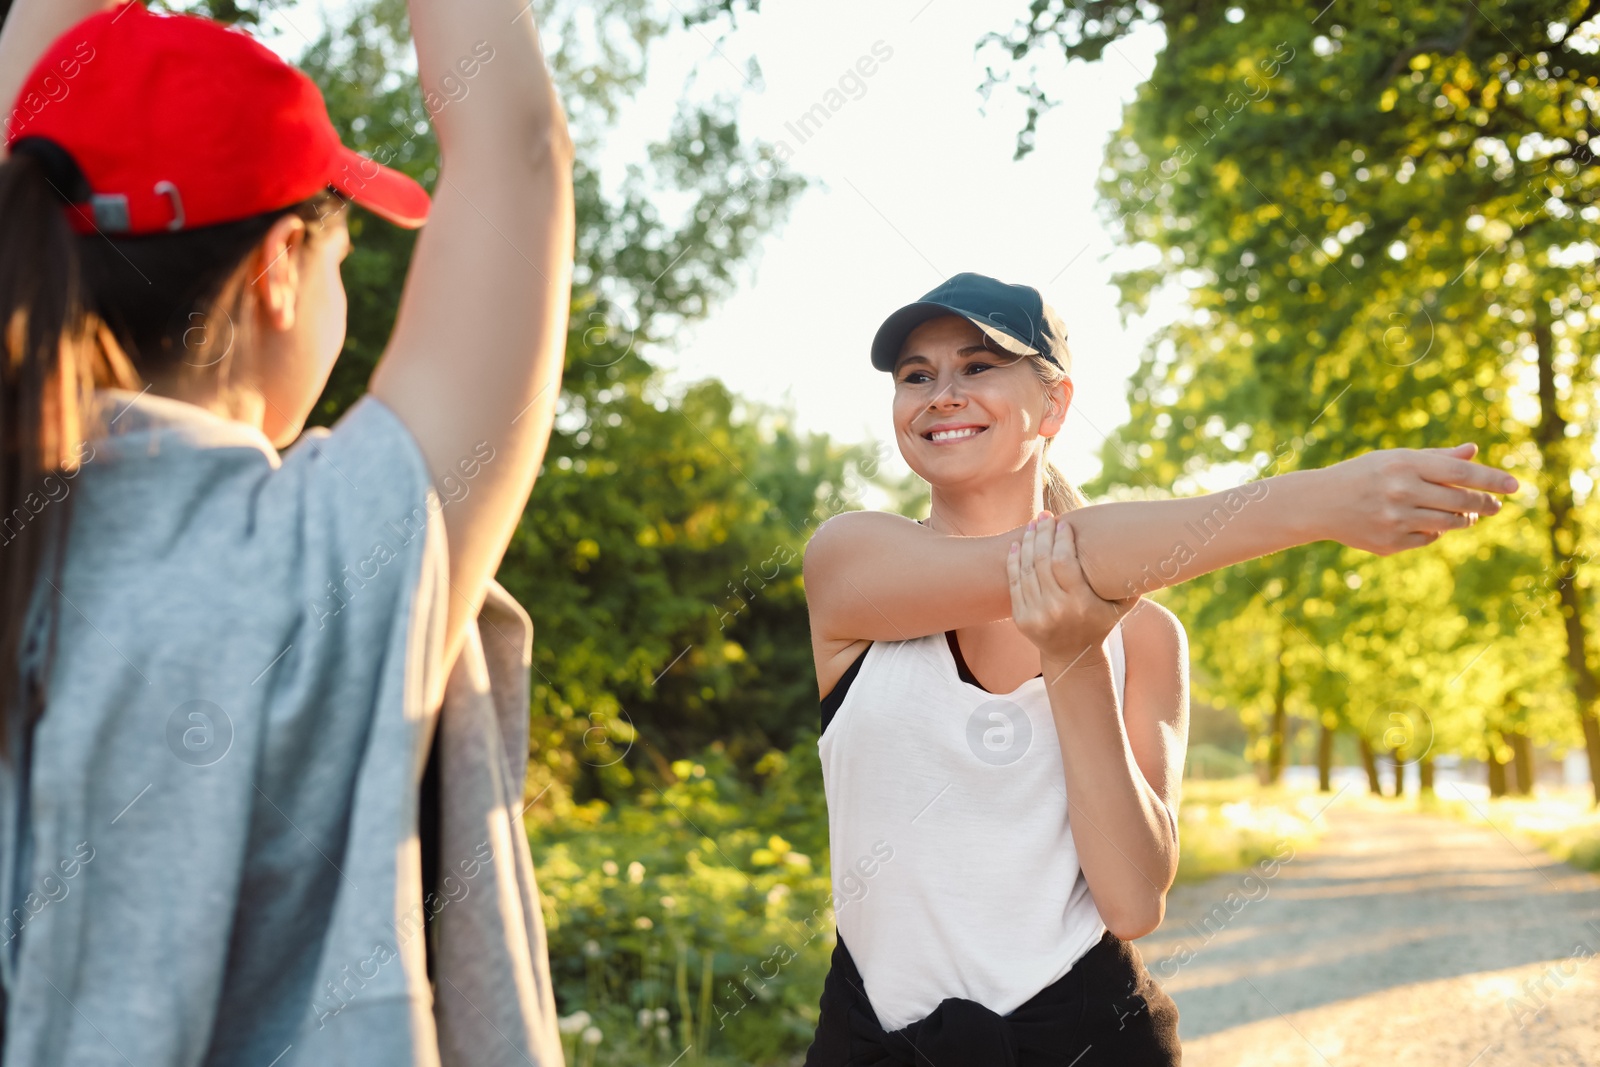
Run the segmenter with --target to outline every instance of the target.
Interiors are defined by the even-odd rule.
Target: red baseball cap
[[[342,145],[316,83],[247,33],[198,16],[152,13],[137,0],[131,0],[78,22],[49,47],[25,80],[4,127],[8,150],[23,138],[44,138],[69,156],[88,183],[62,194],[75,232],[132,235],[191,229],[247,217],[303,201],[329,187],[400,227],[417,228],[426,221],[431,198],[416,181]]]

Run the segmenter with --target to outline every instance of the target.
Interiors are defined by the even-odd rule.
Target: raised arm
[[[562,108],[550,79],[531,9],[511,0],[408,0],[422,92],[450,102],[433,115],[442,159],[428,223],[420,234],[402,293],[394,333],[370,381],[371,392],[397,413],[418,441],[437,482],[483,459],[469,492],[444,510],[452,587],[447,622],[445,662],[452,661],[516,527],[545,453],[561,378],[569,307],[575,224],[572,185],[572,148]],[[470,82],[462,81],[458,63],[477,68]]]
[[[1190,498],[1102,503],[1067,512],[1084,574],[1102,599],[1119,599],[1173,585],[1226,566],[1313,541],[1330,539],[1382,555],[1431,543],[1444,531],[1472,525],[1468,513],[1493,514],[1501,505],[1490,493],[1515,491],[1518,482],[1505,472],[1469,461],[1474,445],[1447,449],[1395,449],[1368,453],[1326,468],[1288,473],[1220,492]],[[909,639],[1011,616],[1006,564],[1010,542],[1019,539],[1022,528],[991,536],[963,537],[940,534],[898,515],[853,511],[828,520],[814,535],[806,551],[804,577],[815,643]]]
[[[18,94],[28,74],[51,43],[74,24],[96,13],[116,6],[119,0],[16,0],[10,7],[9,14],[0,14],[5,24],[0,29],[0,127],[8,124]],[[0,162],[9,155],[0,137]],[[0,13],[8,6],[0,1]]]

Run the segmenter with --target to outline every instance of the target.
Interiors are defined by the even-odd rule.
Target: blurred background
[[[959,270],[1035,284],[1065,318],[1074,355],[1075,402],[1056,460],[1093,501],[1201,493],[1378,449],[1478,443],[1480,460],[1513,472],[1524,486],[1502,512],[1425,549],[1380,559],[1322,541],[1159,593],[1189,630],[1193,705],[1182,820],[1183,865],[1168,924],[1143,950],[1150,967],[1179,957],[1172,913],[1204,912],[1271,859],[1362,846],[1413,858],[1446,836],[1462,848],[1429,907],[1446,909],[1482,850],[1515,848],[1522,874],[1600,869],[1600,699],[1595,634],[1595,260],[1600,27],[1594,2],[1447,3],[1103,0],[880,0],[535,0],[533,5],[577,141],[578,246],[564,393],[545,468],[499,576],[537,624],[527,820],[542,889],[569,1057],[574,1064],[798,1064],[813,1031],[833,933],[817,706],[799,561],[808,537],[829,515],[861,506],[925,515],[927,490],[903,465],[889,432],[889,378],[869,368],[866,347],[883,316]],[[316,77],[347,143],[433,186],[439,162],[428,111],[472,105],[470,76],[446,99],[421,99],[401,0],[171,3],[242,25]],[[315,421],[331,424],[360,394],[388,336],[414,235],[354,212],[348,341]],[[1539,969],[1600,943],[1594,881],[1566,888],[1553,948],[1430,966],[1349,996],[1512,966]],[[1177,989],[1187,1043],[1346,996],[1313,970],[1258,1009]],[[1527,1030],[1515,974],[1486,1003]],[[1274,945],[1304,935],[1286,912]]]

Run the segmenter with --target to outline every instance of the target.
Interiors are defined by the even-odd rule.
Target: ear
[[[259,244],[250,265],[246,288],[256,294],[266,325],[278,331],[292,329],[296,320],[296,303],[298,288],[298,252],[302,248],[307,232],[305,221],[292,213],[277,219]]]
[[[1063,428],[1073,394],[1073,383],[1069,377],[1058,383],[1044,387],[1048,404],[1039,428],[1040,436],[1054,438]]]

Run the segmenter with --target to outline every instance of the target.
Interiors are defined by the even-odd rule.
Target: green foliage
[[[1148,263],[1117,276],[1126,312],[1142,312],[1163,285],[1187,292],[1187,311],[1152,341],[1130,386],[1131,419],[1105,443],[1103,476],[1085,491],[1129,495],[1191,490],[1334,463],[1369,449],[1479,443],[1479,461],[1514,469],[1541,492],[1430,548],[1379,559],[1323,542],[1174,588],[1165,598],[1195,635],[1196,696],[1235,707],[1258,730],[1280,692],[1291,716],[1365,731],[1373,743],[1481,756],[1501,726],[1523,728],[1558,750],[1580,742],[1562,662],[1566,639],[1553,590],[1562,581],[1592,582],[1589,477],[1594,440],[1595,244],[1600,170],[1591,165],[1592,108],[1600,104],[1600,55],[1585,4],[1531,0],[1465,6],[1368,0],[1328,6],[1257,0],[1225,4],[1037,0],[1004,40],[1008,73],[1037,49],[1093,60],[1141,23],[1161,26],[1167,44],[1108,147],[1100,187],[1106,220]],[[1574,572],[1552,563],[1548,499],[1568,482],[1579,501]],[[1530,414],[1560,405],[1571,422],[1567,435],[1539,448]],[[1538,394],[1532,364],[1541,322],[1557,373],[1547,396]],[[1035,73],[1023,90],[1038,104],[1018,145],[1024,153],[1049,102]]]
[[[599,7],[559,2],[542,5],[541,25],[578,142],[586,147],[574,174],[577,227],[575,278],[561,405],[540,479],[498,577],[530,610],[536,623],[536,783],[589,796],[631,788],[634,771],[614,754],[631,746],[652,776],[669,781],[668,760],[722,737],[746,768],[771,746],[786,747],[815,716],[815,693],[798,562],[809,532],[875,478],[878,457],[792,430],[787,414],[743,405],[712,381],[671,396],[647,356],[730,294],[763,235],[779,223],[805,182],[775,163],[769,146],[742,141],[731,100],[685,101],[666,138],[607,195],[601,174],[589,164],[622,102],[642,84],[647,47],[674,23],[673,13],[649,0],[619,0]],[[322,88],[331,117],[346,143],[430,187],[439,180],[439,150],[415,78],[403,0],[366,0],[311,42],[298,62]],[[329,425],[361,395],[391,331],[416,235],[355,210],[349,218],[354,248],[344,267],[349,306],[347,344],[310,421]],[[706,5],[675,13],[691,23],[708,21],[726,5]],[[596,18],[606,31],[581,47]],[[687,205],[674,217],[661,210],[664,201]]]
[[[596,1064],[668,1063],[688,1048],[683,1063],[722,1064],[776,1063],[808,1046],[816,1025],[817,1003],[834,940],[821,770],[813,731],[786,753],[773,750],[756,764],[758,785],[747,785],[725,754],[715,748],[675,764],[677,783],[641,792],[634,803],[614,807],[598,800],[582,806],[555,824],[532,832],[558,999],[569,1020],[581,1010],[602,1033]]]

